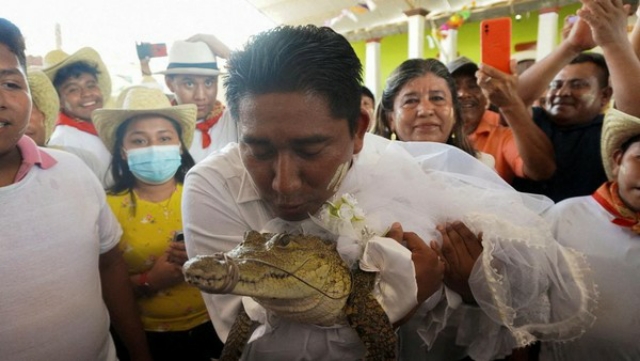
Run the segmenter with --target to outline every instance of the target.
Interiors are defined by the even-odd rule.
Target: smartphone
[[[139,59],[143,59],[148,57],[150,58],[167,56],[167,48],[165,43],[158,43],[154,44],[146,42],[136,43],[136,48]]]
[[[511,73],[510,65],[511,55],[511,18],[507,17],[498,18],[483,20],[480,25],[481,37],[481,62],[491,66],[507,74]]]
[[[172,240],[174,242],[184,242],[184,233],[181,231],[177,231],[174,235],[174,236]]]

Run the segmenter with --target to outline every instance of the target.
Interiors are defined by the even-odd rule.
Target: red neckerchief
[[[595,191],[592,196],[601,206],[615,217],[611,222],[617,225],[630,228],[635,234],[640,234],[640,215],[627,207],[619,196],[617,182],[606,182]]]
[[[196,123],[196,129],[200,130],[202,134],[202,148],[205,149],[209,147],[211,143],[211,138],[209,134],[209,130],[218,122],[222,115],[225,108],[220,101],[216,101],[213,109],[204,121]],[[172,100],[172,105],[177,105],[176,99]]]
[[[56,122],[56,126],[59,125],[64,125],[73,127],[81,131],[89,133],[93,135],[98,136],[97,131],[93,123],[85,121],[80,121],[70,117],[61,111]]]
[[[196,124],[196,128],[202,132],[202,146],[204,150],[209,147],[211,143],[211,139],[209,131],[218,121],[221,117],[223,113],[224,107],[220,102],[216,101],[216,102],[212,111],[205,120]]]

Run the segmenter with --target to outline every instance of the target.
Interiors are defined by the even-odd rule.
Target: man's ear
[[[364,145],[364,137],[368,129],[371,120],[368,112],[364,108],[360,107],[360,114],[357,121],[356,126],[356,131],[354,137],[354,149],[353,154],[358,154],[362,149]]]
[[[617,179],[621,164],[623,155],[624,155],[623,150],[619,149],[614,152],[612,156],[613,160],[611,172],[613,176],[614,180],[616,180]]]
[[[602,107],[605,107],[611,100],[613,92],[613,90],[611,86],[607,86],[601,90],[602,92]]]
[[[174,78],[170,76],[165,76],[165,83],[169,90],[173,93],[175,93],[175,89],[173,80]]]

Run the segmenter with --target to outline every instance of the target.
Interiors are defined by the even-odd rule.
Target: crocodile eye
[[[274,244],[278,246],[285,247],[289,245],[290,241],[290,235],[285,233],[281,234],[276,234],[272,239]]]

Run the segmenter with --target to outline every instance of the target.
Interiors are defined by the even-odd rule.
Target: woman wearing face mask
[[[396,68],[388,77],[376,114],[376,129],[375,133],[388,139],[396,139],[409,142],[416,141],[426,141],[444,143],[454,146],[479,159],[484,163],[492,167],[495,161],[492,156],[476,151],[467,139],[463,131],[463,125],[460,104],[457,98],[455,81],[444,64],[435,59],[409,59]]]
[[[195,105],[172,106],[161,90],[137,87],[131,89],[124,99],[122,109],[102,109],[94,112],[92,118],[101,139],[113,154],[111,168],[114,184],[108,191],[108,202],[123,229],[120,246],[128,266],[132,286],[138,298],[138,302],[150,349],[154,360],[208,360],[218,357],[222,344],[218,341],[199,290],[186,284],[182,275],[182,266],[187,259],[184,243],[178,240],[182,226],[181,207],[182,185],[186,172],[195,164],[187,150],[193,138],[197,110]]]

